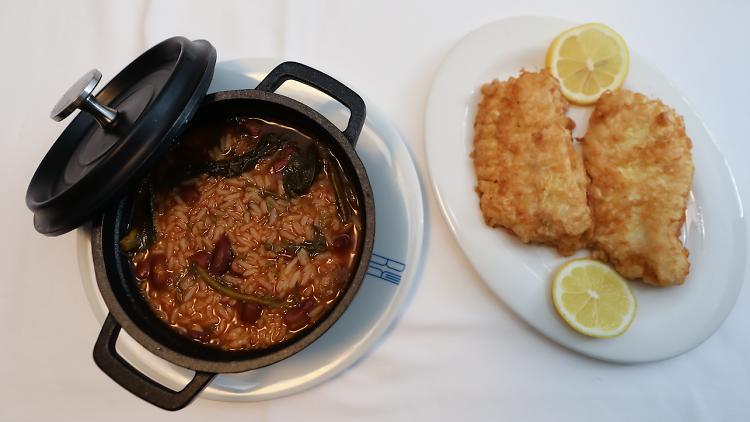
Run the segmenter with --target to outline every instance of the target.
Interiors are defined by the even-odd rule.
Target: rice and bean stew
[[[335,158],[317,141],[293,129],[268,121],[239,117],[209,124],[187,134],[140,187],[128,235],[120,241],[121,250],[131,255],[135,273],[142,294],[158,317],[177,331],[197,341],[227,350],[260,349],[289,340],[325,316],[347,285],[361,249],[361,221],[355,189]]]

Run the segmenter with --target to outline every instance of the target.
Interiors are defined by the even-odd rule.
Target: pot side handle
[[[355,92],[340,82],[326,74],[308,66],[295,62],[285,62],[280,64],[270,72],[255,89],[268,92],[274,92],[286,81],[292,79],[322,91],[348,108],[351,114],[346,128],[342,133],[354,148],[366,118],[366,106],[363,99]]]
[[[121,386],[140,398],[163,409],[173,411],[181,409],[190,404],[218,374],[196,371],[194,378],[181,391],[177,392],[158,384],[143,374],[124,360],[116,351],[115,346],[121,327],[110,313],[107,317],[94,347],[93,357],[100,369]]]

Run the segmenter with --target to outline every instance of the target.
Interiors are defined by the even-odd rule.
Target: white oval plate
[[[215,400],[240,402],[259,401],[286,396],[315,386],[345,370],[365,353],[387,329],[396,317],[411,288],[422,249],[424,214],[421,187],[412,158],[402,138],[387,116],[363,95],[367,108],[367,116],[356,149],[367,171],[374,193],[376,208],[376,228],[374,252],[368,272],[355,298],[341,318],[319,339],[296,355],[273,365],[246,373],[218,375],[199,397]],[[123,331],[117,343],[117,350],[134,366],[167,387],[180,391],[192,378],[193,372],[167,362],[147,351]],[[254,88],[280,61],[268,59],[244,59],[218,63],[209,92]],[[319,91],[301,84],[287,82],[275,92],[297,100],[317,110],[341,129],[345,128],[349,113],[346,108]],[[90,228],[78,230],[78,256],[84,288],[93,311],[100,324],[104,321],[108,311],[96,284],[91,253],[90,232]]]
[[[467,35],[452,49],[439,68],[432,85],[427,104],[425,122],[425,145],[427,162],[433,189],[443,216],[453,236],[475,270],[496,295],[524,320],[548,337],[569,348],[599,359],[627,363],[655,361],[680,355],[699,345],[714,333],[727,317],[736,300],[744,277],[747,245],[746,223],[732,174],[715,141],[697,113],[676,87],[665,76],[636,53],[631,51],[630,70],[623,88],[658,98],[684,116],[688,135],[692,139],[695,174],[688,206],[688,220],[683,231],[684,242],[690,253],[691,272],[681,287],[655,288],[639,281],[630,283],[639,302],[635,320],[625,334],[613,339],[596,339],[573,331],[558,315],[551,300],[551,282],[559,267],[569,259],[590,255],[584,250],[569,258],[562,258],[552,247],[523,244],[517,237],[485,225],[474,189],[478,181],[469,155],[473,149],[473,126],[482,85],[496,78],[503,80],[519,75],[521,67],[532,72],[543,68],[547,48],[556,36],[577,24],[553,18],[522,17],[498,21],[482,27]],[[593,107],[572,107],[567,115],[576,121],[575,137],[584,136]]]

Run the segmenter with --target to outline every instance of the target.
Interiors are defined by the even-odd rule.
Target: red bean
[[[331,247],[332,252],[336,253],[344,251],[349,247],[350,241],[348,234],[341,234],[334,237]]]
[[[289,146],[284,149],[283,156],[274,162],[271,167],[271,173],[275,173],[280,171],[284,169],[289,163],[291,159],[291,153],[300,149],[295,146]]]
[[[309,322],[308,317],[308,313],[315,307],[316,303],[313,299],[306,299],[297,306],[290,309],[284,314],[284,321],[288,324],[289,328],[293,330],[301,328]]]
[[[244,126],[245,128],[251,136],[256,137],[260,135],[264,124],[261,120],[255,119],[251,119],[244,122]]]
[[[200,198],[200,192],[193,183],[189,185],[181,185],[179,195],[186,204],[193,206]]]
[[[157,289],[162,289],[168,285],[170,275],[167,266],[167,260],[165,256],[161,255],[156,255],[151,258],[151,286]]]
[[[194,329],[190,329],[187,334],[190,338],[204,342],[205,342],[209,340],[209,336],[206,332]]]
[[[136,264],[136,272],[135,274],[137,279],[143,280],[147,279],[150,275],[151,267],[150,257],[148,257],[141,261]]]
[[[194,262],[203,269],[207,269],[211,258],[211,254],[206,251],[199,251],[191,256],[190,259],[193,263]]]
[[[215,248],[210,261],[208,271],[211,273],[220,275],[224,274],[228,271],[233,258],[233,253],[231,249],[231,242],[228,236],[224,233],[219,239],[215,245]]]
[[[261,307],[257,303],[250,301],[246,301],[242,306],[240,314],[240,319],[244,322],[252,325],[256,323],[260,318],[262,311]]]

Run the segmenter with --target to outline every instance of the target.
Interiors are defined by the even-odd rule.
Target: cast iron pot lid
[[[50,115],[56,121],[62,120],[76,109],[82,110],[63,132],[46,155],[31,180],[26,197],[27,206],[34,214],[34,226],[38,232],[51,236],[60,235],[83,225],[124,195],[142,180],[172,146],[173,141],[185,128],[197,109],[206,93],[212,79],[217,54],[213,46],[205,40],[191,41],[183,37],[174,37],[161,42],[140,56],[117,75],[95,96],[91,94],[102,75],[96,70],[89,71],[65,94]]]

